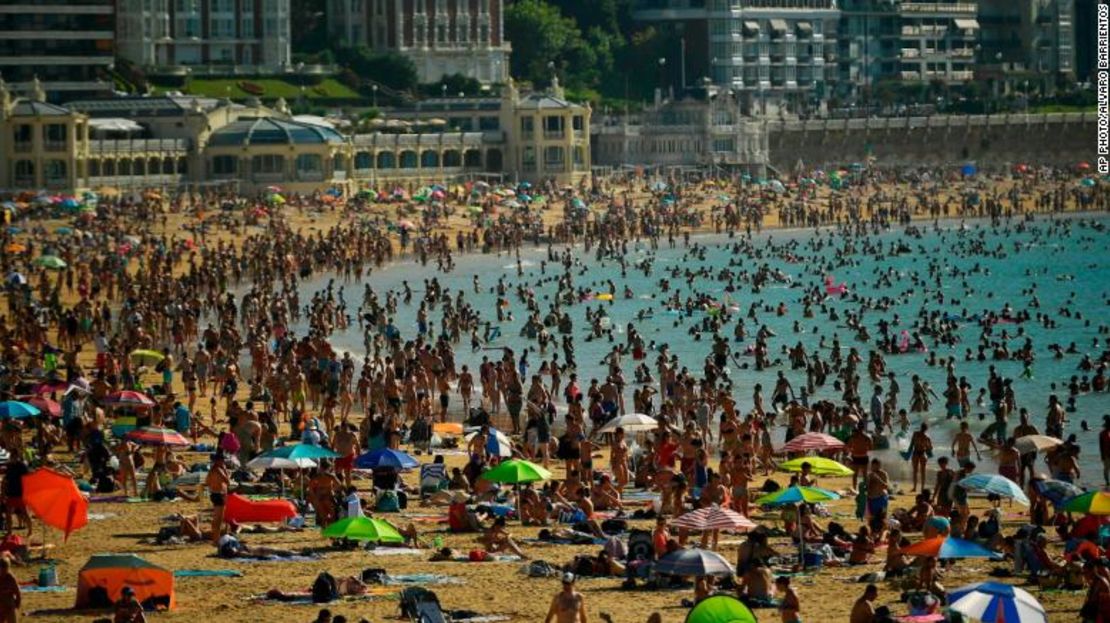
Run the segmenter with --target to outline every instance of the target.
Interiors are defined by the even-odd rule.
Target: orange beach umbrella
[[[47,525],[63,531],[66,539],[73,532],[88,524],[88,502],[70,477],[48,468],[41,468],[23,477],[24,501],[28,509],[38,517]]]

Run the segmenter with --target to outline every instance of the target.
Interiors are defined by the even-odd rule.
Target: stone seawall
[[[998,167],[1023,162],[1065,165],[1083,161],[1094,161],[1096,114],[1092,113],[1067,113],[947,116],[857,119],[829,119],[802,121],[766,121],[771,164],[780,171],[792,171],[799,159],[807,166],[842,166],[846,163],[860,161],[872,156],[882,165],[938,165],[975,161],[981,167]]]

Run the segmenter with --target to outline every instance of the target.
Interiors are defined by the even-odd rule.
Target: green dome
[[[230,146],[304,144],[340,143],[344,141],[343,136],[333,129],[306,123],[269,117],[241,119],[213,132],[208,142],[208,146]]]
[[[700,602],[690,611],[686,619],[686,623],[757,623],[756,618],[750,609],[736,598],[725,595],[714,595]]]

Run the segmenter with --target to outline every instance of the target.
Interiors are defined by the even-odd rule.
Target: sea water
[[[929,336],[922,336],[939,357],[956,357],[956,376],[966,376],[971,383],[972,431],[977,434],[992,421],[987,408],[974,405],[980,387],[985,387],[990,364],[1013,383],[1018,407],[1028,408],[1032,421],[1043,433],[1049,394],[1054,393],[1065,403],[1070,376],[1087,374],[1076,369],[1084,352],[1096,359],[1105,347],[1093,348],[1100,324],[1110,324],[1107,314],[1110,256],[1110,236],[1087,225],[1110,225],[1110,218],[1102,215],[1072,219],[1069,236],[1034,239],[1033,230],[1045,231],[1051,221],[1041,216],[1019,234],[1014,220],[1005,230],[993,228],[985,220],[921,225],[921,236],[910,237],[899,227],[871,237],[886,248],[903,241],[912,251],[895,255],[853,254],[854,265],[835,269],[834,244],[819,252],[821,262],[793,263],[777,254],[764,253],[757,261],[744,258],[740,269],[754,270],[762,262],[789,275],[791,282],[768,285],[755,295],[749,283],[726,296],[723,283],[710,278],[694,281],[694,290],[737,305],[744,316],[753,301],[773,308],[785,303],[789,312],[782,316],[761,310],[756,320],[744,318],[750,336],[744,345],[732,341],[732,322],[721,332],[731,341],[733,353],[741,353],[762,324],[778,334],[768,340],[770,359],[783,359],[783,365],[755,372],[753,359],[741,356],[735,360],[749,363],[748,370],[729,364],[734,397],[743,411],[750,409],[754,384],[762,383],[767,408],[778,371],[783,370],[797,392],[805,383],[804,370],[791,370],[781,348],[801,342],[811,355],[825,336],[823,359],[828,360],[834,334],[839,337],[843,356],[854,346],[862,356],[860,392],[866,409],[872,387],[866,376],[867,353],[878,345],[857,341],[852,330],[842,325],[847,311],[860,310],[850,297],[832,297],[826,304],[837,307],[841,319],[835,324],[818,310],[814,318],[803,318],[800,301],[805,291],[829,277],[863,297],[893,297],[898,302],[887,311],[868,310],[864,320],[873,338],[879,335],[877,322],[900,315],[903,324],[893,330],[910,329],[921,308],[959,315],[1001,311],[1006,302],[1017,312],[1028,308],[1031,295],[1022,293],[1036,282],[1041,311],[1054,316],[1059,326],[1049,330],[1033,320],[1020,325],[1034,342],[1036,357],[1031,378],[1022,377],[1023,363],[1009,360],[963,361],[966,348],[977,352],[980,325],[965,321],[957,332],[963,341],[953,346],[935,346]],[[703,312],[680,315],[664,308],[659,281],[671,267],[710,267],[712,274],[735,258],[727,235],[694,235],[691,242],[708,247],[703,260],[682,259],[687,249],[680,240],[673,249],[664,240],[654,252],[646,242],[629,244],[627,276],[615,260],[600,261],[577,245],[573,250],[587,269],[584,275],[575,267],[574,285],[606,293],[608,279],[618,287],[613,302],[587,301],[568,308],[573,320],[578,379],[583,390],[593,378],[603,383],[607,368],[601,361],[615,344],[625,344],[624,327],[632,321],[648,343],[667,348],[698,376],[713,342],[709,334],[697,341],[686,331],[701,320]],[[402,304],[394,321],[405,340],[417,335],[416,315],[424,279],[435,277],[450,291],[465,290],[467,299],[487,319],[495,319],[496,281],[503,277],[511,286],[523,280],[535,291],[543,316],[547,311],[563,266],[549,262],[544,275],[539,268],[547,258],[547,246],[527,246],[520,250],[524,277],[518,277],[515,255],[475,254],[458,257],[456,270],[445,275],[406,258],[374,271],[367,280],[378,293],[400,288],[405,281],[416,291],[411,305]],[[945,420],[943,393],[946,376],[944,367],[926,365],[927,353],[883,354],[901,387],[898,407],[909,408],[912,375],[918,375],[940,395],[927,414],[910,414],[911,431],[924,419],[929,422],[937,456],[948,454],[956,422]],[[1097,437],[1104,414],[1110,414],[1110,393],[1080,395],[1064,432],[1077,434],[1081,448],[1082,482],[1102,484]],[[529,346],[529,375],[537,371],[540,363],[535,341],[518,336],[528,316],[524,303],[509,295],[513,321],[500,322],[500,337],[487,346],[512,346],[517,356]],[[945,299],[958,294],[960,303],[938,305],[935,292],[918,292],[907,277],[915,271],[923,278],[930,258],[965,272],[978,265],[983,271],[941,283]],[[831,230],[769,230],[755,235],[755,244],[806,241],[817,235],[836,242],[841,235]],[[364,339],[356,322],[332,336],[332,345],[361,360]],[[586,310],[600,307],[610,316],[615,343],[606,338],[590,340]],[[962,257],[952,253],[955,239],[979,238],[984,249],[1002,249],[1006,257],[996,259],[977,254]],[[471,350],[468,337],[455,347],[457,366],[469,365],[474,374],[484,355],[496,360],[501,353]],[[363,283],[337,281],[353,314],[362,298]],[[841,400],[831,377],[809,400]],[[1017,324],[999,324],[993,334],[1009,329],[1011,351],[1018,350],[1026,337],[1016,337]],[[1080,352],[1055,359],[1047,347],[1056,343],[1065,348],[1074,341]],[[898,273],[892,287],[876,287],[876,274],[891,268]],[[631,266],[652,255],[655,268],[649,277]],[[322,276],[303,284],[308,294],[325,287],[330,277]],[[692,292],[683,279],[671,279],[672,289],[680,289],[683,299]],[[631,405],[632,372],[626,360],[626,403]],[[1058,311],[1063,307],[1082,314],[1082,319],[1063,317]],[[649,352],[646,361],[655,375],[656,352]],[[482,292],[474,294],[473,277],[478,275]],[[438,329],[439,308],[429,317]],[[633,298],[624,298],[624,285],[631,287]],[[636,320],[640,311],[651,312],[650,318]],[[1082,420],[1090,424],[1090,432],[1080,431]],[[813,251],[801,248],[795,252],[808,257]],[[1017,424],[1016,412],[1009,420],[1010,429]],[[792,330],[795,320],[801,323],[801,333]]]

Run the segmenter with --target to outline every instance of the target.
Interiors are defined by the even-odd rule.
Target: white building
[[[900,76],[903,81],[958,83],[968,82],[973,79],[976,60],[976,49],[979,35],[978,4],[974,2],[915,2],[905,1],[898,6],[901,26]]]
[[[158,70],[179,69],[190,66],[216,68],[217,73],[232,71],[271,73],[288,69],[291,65],[289,0],[118,0],[117,23],[117,48],[120,56],[143,67]]]
[[[436,82],[446,75],[460,74],[487,83],[504,83],[508,77],[511,46],[503,37],[503,0],[329,0],[327,7],[328,33],[350,47],[365,46],[377,51],[398,51],[414,61],[421,82]]]
[[[29,93],[36,76],[51,99],[64,99],[86,95],[111,93],[112,84],[108,72],[114,60],[114,0],[6,0],[0,4],[0,71],[9,88],[18,93]]]
[[[642,21],[674,23],[682,28],[684,45],[680,58],[667,58],[665,62],[680,65],[680,90],[700,85],[697,80],[705,76],[715,85],[730,89],[740,96],[742,110],[754,114],[805,113],[821,108],[829,92],[829,83],[836,79],[836,30],[840,15],[834,0],[643,0],[636,7],[634,17]]]

